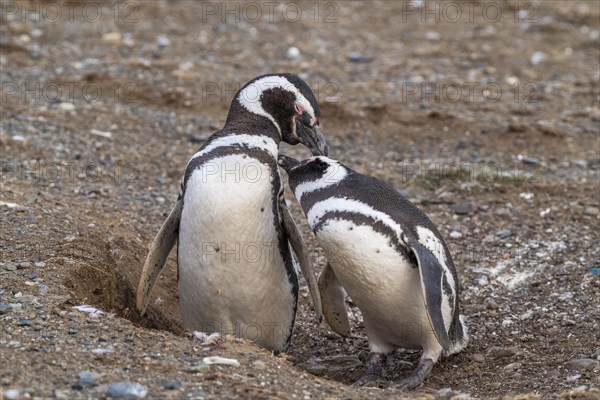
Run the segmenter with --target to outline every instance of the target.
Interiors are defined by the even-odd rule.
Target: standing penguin
[[[278,149],[281,141],[294,145],[301,142],[315,154],[327,154],[326,143],[318,128],[320,111],[314,95],[306,83],[293,74],[274,74],[257,77],[243,86],[232,101],[224,128],[213,134],[188,162],[182,181],[182,190],[175,206],[154,240],[144,266],[137,293],[137,308],[143,314],[147,306],[150,293],[174,244],[178,241],[178,275],[179,299],[184,329],[229,334],[248,339],[268,349],[278,352],[286,350],[290,343],[297,305],[298,279],[292,249],[298,259],[312,296],[317,318],[321,318],[321,306],[315,276],[307,257],[305,244],[283,201],[283,188],[277,164]]]
[[[334,160],[321,156],[313,157],[301,162],[287,156],[280,156],[279,163],[288,173],[290,186],[301,205],[329,263],[318,280],[324,314],[331,327],[341,335],[348,336],[350,328],[341,287],[345,289],[362,312],[371,353],[366,373],[356,384],[363,385],[381,378],[387,354],[398,348],[424,349],[417,367],[409,377],[396,382],[391,386],[407,389],[415,388],[423,382],[440,356],[453,354],[464,348],[468,341],[466,325],[460,315],[458,302],[459,282],[450,253],[439,232],[428,217],[393,188],[378,179],[362,175]]]

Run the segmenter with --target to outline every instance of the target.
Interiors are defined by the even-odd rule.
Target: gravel
[[[176,290],[177,274],[173,255],[159,280],[146,317],[135,313],[135,289],[147,248],[176,198],[183,165],[209,135],[223,125],[234,89],[254,76],[269,71],[300,72],[314,89],[322,109],[321,125],[330,145],[330,154],[362,172],[384,179],[423,208],[446,238],[459,274],[461,308],[469,322],[471,339],[467,350],[439,361],[424,385],[406,397],[565,397],[598,398],[598,367],[583,358],[597,362],[600,239],[597,228],[600,157],[598,153],[599,45],[590,35],[599,29],[597,8],[569,2],[539,2],[538,24],[515,21],[512,2],[501,3],[503,19],[493,24],[483,19],[437,24],[423,23],[417,14],[401,24],[395,23],[402,12],[400,2],[383,2],[376,7],[359,2],[337,2],[334,22],[312,20],[222,23],[219,16],[202,14],[201,5],[158,1],[136,3],[135,24],[105,18],[96,22],[51,23],[9,16],[0,26],[2,83],[45,87],[60,81],[102,88],[103,96],[96,102],[86,101],[80,89],[51,101],[47,96],[26,101],[5,91],[0,114],[2,177],[0,200],[0,318],[2,325],[0,364],[11,366],[0,374],[1,398],[104,398],[114,382],[143,385],[148,398],[402,398],[403,393],[351,386],[364,372],[369,349],[360,312],[348,298],[354,337],[341,339],[324,324],[317,326],[308,299],[301,295],[291,351],[281,358],[243,341],[226,338],[204,345],[181,328]],[[423,93],[421,83],[439,88],[450,82],[477,82],[473,98],[454,101]],[[388,360],[390,379],[404,378],[419,360],[420,351],[395,352]],[[296,202],[286,193],[292,212],[312,252],[317,273],[325,262]],[[103,373],[94,386],[73,390],[81,370]],[[481,100],[482,86],[491,83],[501,85],[504,95],[495,102]],[[240,366],[206,365],[199,361],[214,356],[236,359]],[[285,153],[301,158],[310,156],[305,148],[284,146]],[[103,314],[78,312],[71,307],[87,304],[102,310]],[[528,63],[537,51],[546,56],[535,66]],[[298,48],[299,58],[284,57],[290,47]],[[133,102],[125,101],[128,83],[134,90]],[[164,386],[177,378],[182,385],[172,390]],[[508,229],[513,233],[503,240],[495,233]],[[52,176],[52,166],[60,166],[61,177]],[[418,93],[411,95],[405,89],[413,82]],[[519,45],[506,46],[507,37]],[[535,159],[518,160],[521,153]],[[16,165],[25,173],[11,172]]]

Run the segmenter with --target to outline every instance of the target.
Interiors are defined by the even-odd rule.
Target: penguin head
[[[299,193],[296,189],[304,184],[306,190],[309,186],[315,189],[318,189],[334,185],[341,181],[348,175],[350,170],[338,161],[332,159],[325,156],[314,156],[302,161],[283,155],[279,155],[278,163],[288,174],[290,187],[297,197]]]
[[[237,102],[248,111],[268,118],[276,127],[280,135],[280,139],[287,143],[294,145],[300,143],[304,144],[315,155],[328,154],[328,147],[319,129],[320,110],[315,97],[309,86],[301,79],[295,75],[287,73],[281,74],[272,74],[260,76],[249,82],[236,95]]]

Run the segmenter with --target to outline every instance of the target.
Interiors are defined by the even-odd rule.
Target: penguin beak
[[[311,151],[313,156],[321,155],[328,156],[328,147],[326,143],[325,139],[321,133],[319,127],[315,125],[311,127],[306,125],[297,119],[296,122],[296,133],[300,142],[304,144]]]
[[[284,155],[279,155],[278,160],[278,164],[288,173],[300,164],[300,161],[288,156]]]

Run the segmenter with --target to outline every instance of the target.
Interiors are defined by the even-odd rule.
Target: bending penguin
[[[356,384],[361,385],[372,383],[382,377],[387,354],[398,348],[424,349],[418,365],[411,375],[392,384],[396,388],[413,389],[422,383],[440,357],[456,353],[465,347],[468,341],[467,328],[459,312],[459,283],[451,255],[438,230],[427,216],[389,185],[375,178],[359,174],[339,162],[323,156],[312,157],[301,162],[287,156],[280,156],[279,163],[288,173],[290,186],[306,215],[309,223],[329,262],[319,278],[319,286],[325,318],[333,329],[342,336],[350,335],[350,327],[344,302],[343,287],[362,312],[371,353],[366,373]]]
[[[182,189],[175,205],[153,242],[143,268],[137,293],[137,309],[143,314],[149,302],[149,296],[172,248],[178,241],[178,284],[182,321],[185,329],[236,335],[253,341],[265,348],[278,352],[286,351],[290,343],[297,305],[298,287],[295,253],[310,290],[318,320],[322,318],[320,299],[315,276],[308,259],[306,246],[283,200],[283,187],[277,164],[278,149],[281,141],[294,145],[301,142],[315,154],[327,154],[327,146],[318,128],[320,112],[314,95],[306,83],[293,74],[274,74],[257,77],[243,86],[232,101],[224,128],[213,134],[189,160],[181,183]]]

